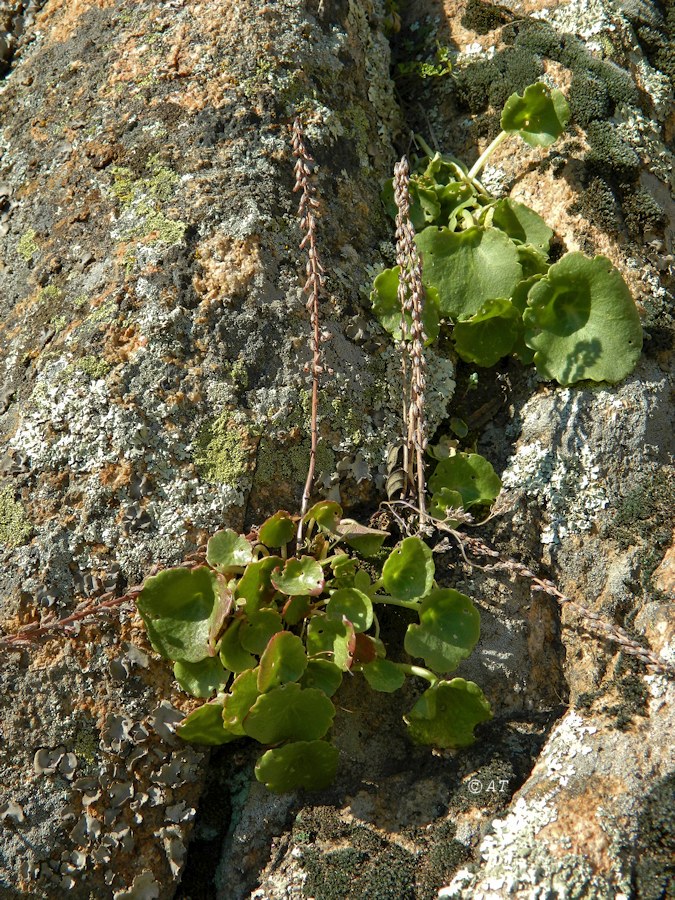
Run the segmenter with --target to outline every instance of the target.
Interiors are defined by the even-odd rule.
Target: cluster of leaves
[[[463,747],[473,742],[474,725],[491,718],[490,706],[478,686],[461,678],[445,679],[468,656],[479,638],[480,617],[471,600],[455,590],[437,587],[432,552],[418,537],[407,537],[390,552],[374,582],[363,559],[381,553],[388,534],[344,518],[338,504],[327,501],[316,504],[303,519],[307,529],[301,548],[296,543],[297,518],[280,511],[247,537],[223,529],[208,541],[206,564],[195,569],[174,568],[147,579],[136,603],[155,651],[174,662],[174,676],[185,691],[207,701],[186,717],[177,729],[183,739],[214,746],[249,737],[268,747],[257,762],[255,776],[274,792],[325,787],[335,778],[339,753],[327,738],[336,711],[331,699],[346,672],[361,674],[375,691],[392,692],[400,688],[408,675],[426,679],[429,685],[404,719],[413,741],[438,747]],[[407,627],[404,651],[425,666],[390,661],[380,637],[376,607],[387,604],[410,609],[418,619]]]
[[[632,371],[642,351],[642,330],[636,306],[619,272],[602,255],[591,259],[578,252],[568,253],[552,265],[549,252],[553,233],[541,216],[519,201],[493,198],[475,177],[487,159],[487,151],[470,171],[456,159],[436,153],[419,159],[410,180],[411,216],[422,257],[426,292],[424,323],[429,344],[437,339],[443,322],[452,325],[452,340],[459,358],[479,366],[491,366],[505,356],[514,355],[526,364],[533,362],[541,375],[565,385],[584,380],[618,382]],[[549,146],[564,130],[570,113],[563,94],[539,82],[507,100],[501,116],[502,131],[489,150],[516,133],[531,146]],[[396,266],[377,275],[371,297],[375,315],[396,340],[401,339],[400,312],[397,294],[399,272]],[[391,181],[383,191],[384,204],[394,219],[396,212]]]

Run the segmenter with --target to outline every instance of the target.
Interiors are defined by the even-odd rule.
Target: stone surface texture
[[[651,2],[507,0],[498,6],[466,0],[421,0],[408,4],[363,0],[166,0],[12,0],[0,3],[0,621],[6,635],[28,622],[69,613],[80,599],[137,583],[156,565],[176,564],[219,527],[245,528],[281,507],[296,508],[306,473],[308,441],[307,325],[289,139],[291,118],[300,111],[318,166],[321,247],[328,276],[324,308],[330,374],[322,388],[318,489],[350,506],[382,496],[386,447],[398,428],[398,361],[388,339],[369,314],[367,294],[374,272],[393,262],[392,230],[381,209],[379,188],[414,131],[470,164],[496,134],[505,97],[542,77],[566,91],[574,114],[568,133],[549,151],[502,146],[485,171],[485,184],[542,212],[563,249],[606,254],[623,274],[644,317],[646,349],[636,371],[620,386],[555,387],[510,362],[482,376],[475,401],[454,390],[461,372],[439,352],[430,352],[429,416],[433,426],[465,409],[483,423],[478,448],[499,469],[505,486],[496,517],[479,532],[503,552],[554,578],[566,594],[629,630],[667,660],[675,657],[672,599],[672,469],[673,55],[665,38],[674,12]],[[238,744],[208,754],[175,738],[174,724],[193,707],[149,646],[132,608],[82,624],[77,631],[4,656],[0,665],[0,897],[220,900],[431,900],[435,898],[596,898],[673,896],[673,684],[588,634],[580,620],[522,581],[469,567],[450,546],[436,555],[438,580],[475,596],[482,618],[481,645],[457,673],[480,683],[496,711],[473,747],[456,754],[410,746],[400,718],[416,699],[412,686],[395,696],[365,693],[355,678],[340,694],[334,736],[342,757],[335,786],[316,796],[271,797],[252,777],[256,748]],[[418,79],[397,75],[399,61],[433,59],[438,43],[450,52],[452,77]],[[395,613],[382,625],[387,639],[400,642],[408,619]]]

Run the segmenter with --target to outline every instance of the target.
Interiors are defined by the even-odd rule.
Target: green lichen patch
[[[49,285],[40,289],[38,293],[38,302],[46,302],[59,300],[62,295],[61,289],[54,285]]]
[[[12,549],[26,542],[32,532],[32,526],[26,517],[23,505],[14,499],[14,493],[10,487],[6,486],[0,490],[0,544]]]
[[[39,246],[36,240],[37,235],[34,229],[29,228],[20,238],[17,244],[17,253],[28,263],[34,255],[40,250]]]
[[[146,168],[147,174],[138,177],[130,168],[117,166],[111,168],[113,179],[111,190],[127,215],[119,233],[120,239],[147,238],[148,243],[162,242],[171,245],[178,243],[182,240],[187,227],[186,223],[169,217],[161,209],[162,204],[169,202],[175,195],[177,184],[181,177],[162,163],[156,154],[149,158]]]
[[[102,378],[109,372],[111,367],[109,363],[103,359],[92,355],[88,355],[80,359],[76,364],[76,368],[88,375],[93,379],[98,379]]]
[[[252,443],[252,435],[249,429],[233,421],[227,413],[223,413],[220,417],[206,423],[200,430],[195,443],[194,462],[201,476],[209,482],[239,487],[250,471],[252,463],[251,447]]]

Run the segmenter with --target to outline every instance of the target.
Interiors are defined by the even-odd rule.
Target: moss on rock
[[[32,531],[32,526],[26,517],[23,505],[14,499],[14,493],[8,485],[0,490],[0,544],[5,544],[10,550],[26,542]]]

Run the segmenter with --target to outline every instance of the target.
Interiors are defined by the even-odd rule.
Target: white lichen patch
[[[612,13],[605,0],[571,0],[571,2],[560,4],[555,4],[532,14],[532,18],[540,18],[553,25],[562,32],[576,34],[584,39],[588,39],[606,32],[616,31],[616,25],[613,18]]]

